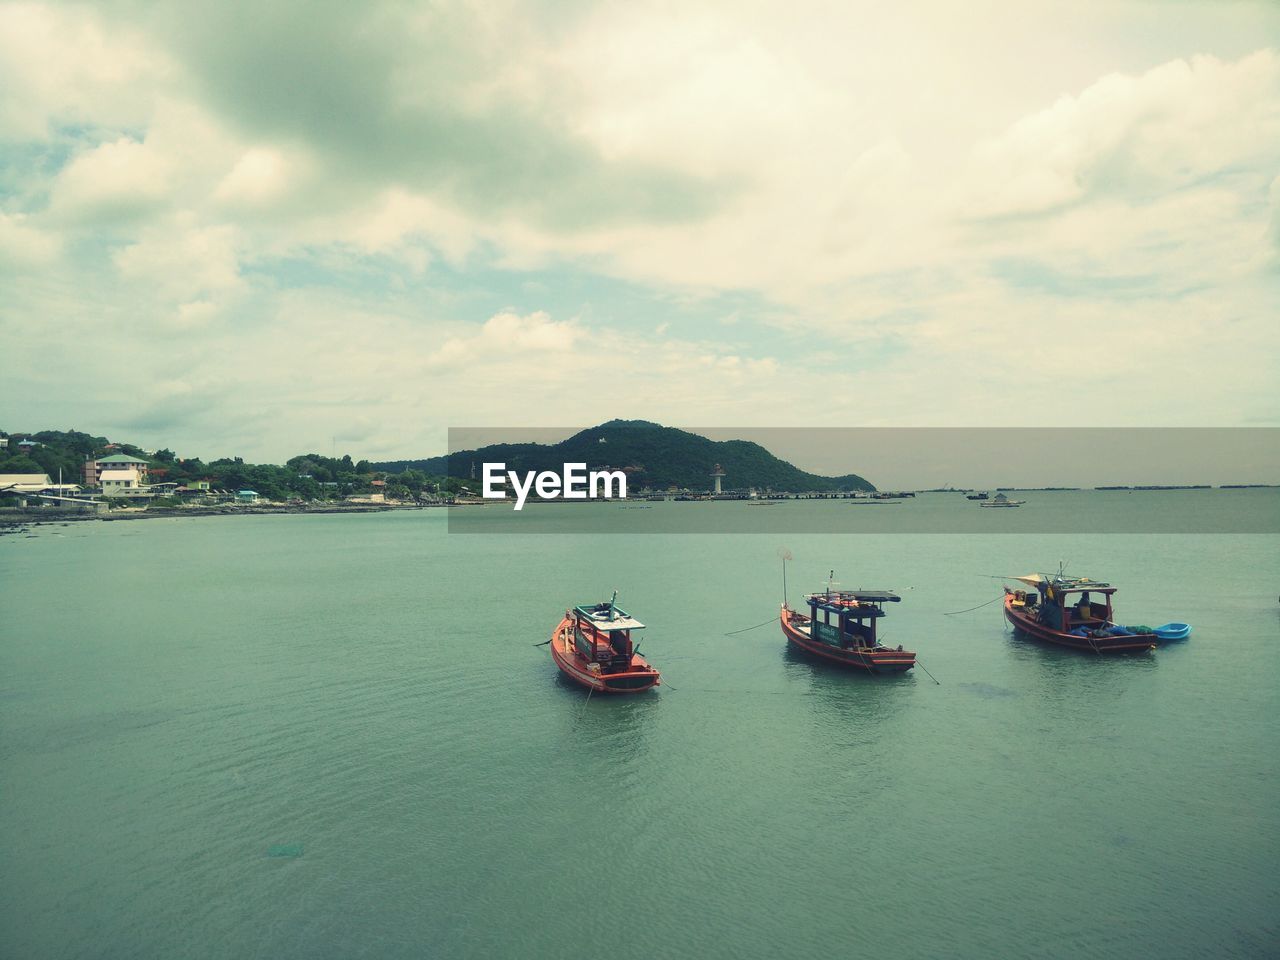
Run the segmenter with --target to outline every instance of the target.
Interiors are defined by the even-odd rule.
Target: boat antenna
[[[609,615],[608,619],[611,621],[615,619],[615,608],[617,595],[618,591],[614,588],[609,606]]]
[[[826,590],[826,593],[828,597],[830,596],[832,587],[834,583],[834,571],[833,569],[829,571],[829,578]]]
[[[786,606],[787,600],[786,568],[787,561],[793,559],[793,555],[789,549],[783,547],[779,549],[779,553],[782,563],[783,604]]]

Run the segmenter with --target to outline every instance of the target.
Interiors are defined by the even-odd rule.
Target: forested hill
[[[850,490],[873,491],[875,487],[859,475],[824,477],[803,471],[774,455],[756,443],[741,440],[715,441],[689,432],[642,421],[615,420],[581,432],[559,443],[548,445],[531,443],[501,444],[453,453],[446,457],[373,463],[372,468],[393,473],[415,470],[461,478],[471,477],[473,465],[479,480],[483,462],[505,462],[507,470],[561,472],[565,463],[584,462],[589,470],[607,467],[627,470],[629,488],[707,490],[711,485],[710,473],[718,463],[725,470],[724,490],[754,488],[788,492]]]

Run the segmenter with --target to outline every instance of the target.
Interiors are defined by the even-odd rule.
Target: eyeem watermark
[[[522,485],[520,475],[515,471],[507,471],[505,463],[487,463],[483,464],[483,497],[487,499],[507,499],[506,486],[509,482],[516,495],[514,510],[521,511],[531,490],[541,499],[585,500],[589,499],[626,499],[627,475],[622,471],[587,471],[586,462],[565,463],[560,475],[553,471],[527,472]]]

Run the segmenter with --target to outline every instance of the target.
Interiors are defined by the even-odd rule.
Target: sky
[[[381,460],[442,454],[450,426],[588,426],[613,418],[750,427],[1280,426],[1280,3],[1204,0],[1076,2],[530,3],[0,4],[0,429],[75,429],[207,459],[231,455],[275,463],[307,451]]]

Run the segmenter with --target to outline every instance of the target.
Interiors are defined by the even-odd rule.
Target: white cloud
[[[253,148],[244,152],[230,171],[215,188],[214,199],[234,205],[241,204],[256,206],[271,202],[282,196],[290,186],[286,161],[279,151],[268,148]]]
[[[55,260],[61,246],[57,236],[30,225],[28,217],[22,214],[7,215],[0,210],[0,273],[8,269],[42,267],[46,266]]]
[[[128,219],[158,207],[172,189],[173,166],[168,159],[149,145],[125,137],[82,152],[63,168],[53,186],[51,209],[57,219],[97,218]]]
[[[202,328],[216,319],[220,308],[210,300],[194,300],[179,304],[176,315],[173,322],[173,326],[181,330],[190,330]]]
[[[88,123],[107,129],[119,129],[144,123],[150,112],[154,83],[172,72],[168,57],[138,30],[118,23],[108,26],[92,9],[81,6],[61,6],[33,3],[7,3],[0,7],[0,87],[10,94],[0,99],[0,142],[42,139],[58,124]]]
[[[1280,163],[1280,55],[1264,49],[1233,64],[1205,56],[1168,62],[1137,77],[1115,74],[1103,78],[1076,97],[1063,97],[1048,109],[1026,117],[996,139],[977,145],[973,159],[969,215],[996,216],[1042,213],[1104,192],[1143,200],[1194,184],[1197,180],[1243,165]]]
[[[428,369],[469,363],[486,364],[517,357],[522,361],[530,360],[537,365],[569,360],[573,346],[582,333],[570,323],[553,321],[545,312],[540,311],[524,316],[507,311],[490,317],[473,335],[451,337],[424,362]]]
[[[1269,269],[1275,270],[1280,269],[1280,174],[1270,183],[1269,194],[1269,216],[1267,236],[1270,246],[1265,265]]]
[[[235,292],[244,285],[239,273],[238,231],[231,225],[200,225],[185,213],[168,222],[147,228],[135,242],[116,251],[112,259],[120,275],[130,284],[135,296],[140,292],[157,300],[184,303]]]

